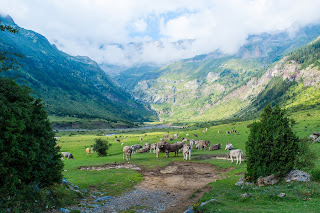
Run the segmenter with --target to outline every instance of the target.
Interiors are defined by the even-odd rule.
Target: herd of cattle
[[[169,143],[165,140],[167,139],[170,141],[179,137],[178,134],[174,134],[172,138],[166,133],[163,138],[161,138],[159,142],[151,144],[147,142],[143,146],[138,144],[130,146],[124,146],[123,149],[123,158],[130,162],[131,158],[131,155],[136,153],[136,152],[140,153],[151,152],[155,153],[157,158],[159,158],[159,153],[161,152],[165,153],[165,157],[168,158],[170,152],[174,152],[174,156],[178,158],[179,151],[182,152],[184,160],[191,160],[191,151],[194,147],[200,150],[206,150],[207,147],[210,150],[216,150],[221,149],[221,144],[210,145],[210,141],[204,140],[196,140],[192,139],[182,138],[182,141],[177,142],[173,143]],[[225,150],[229,150],[231,151],[227,154],[227,158],[230,158],[231,162],[233,162],[233,158],[236,158],[237,162],[236,164],[241,164],[241,159],[242,151],[239,149],[233,149],[233,145],[230,143],[226,143]],[[193,134],[194,137],[199,137],[195,134]],[[142,143],[142,136],[140,140]],[[231,131],[235,133],[235,130]],[[187,137],[190,134],[186,134]],[[120,144],[124,145],[124,143]]]
[[[174,134],[173,137],[170,137],[169,134],[165,134],[160,140],[159,142],[151,144],[147,142],[143,146],[138,144],[130,146],[123,146],[123,160],[126,156],[126,160],[129,161],[131,160],[131,155],[136,153],[140,153],[153,152],[159,159],[159,153],[161,152],[165,153],[165,157],[168,158],[170,152],[174,152],[174,156],[178,158],[179,151],[182,152],[184,160],[191,160],[191,152],[194,147],[199,150],[206,150],[207,148],[210,150],[217,150],[221,149],[221,144],[210,145],[210,141],[204,140],[196,140],[192,139],[182,138],[182,141],[170,143],[165,140],[173,141],[171,140],[176,139],[180,136],[178,134]],[[232,164],[233,162],[233,158],[236,158],[237,161],[236,164],[241,164],[241,159],[242,151],[239,149],[234,149],[232,143],[226,143],[225,150],[231,150],[227,154],[227,158],[230,158]],[[70,159],[68,158],[74,159],[73,153],[66,152],[62,152],[63,159],[64,158]],[[91,148],[86,148],[86,153],[89,155],[95,151]],[[235,130],[231,130],[226,132],[226,134],[235,133]],[[197,133],[192,135],[197,138],[198,137]],[[140,136],[140,143],[144,139]],[[120,140],[118,139],[115,141],[120,142]],[[187,133],[186,136],[190,136]],[[121,145],[125,145],[122,142]],[[204,133],[207,129],[203,131]],[[217,132],[220,133],[220,130]]]

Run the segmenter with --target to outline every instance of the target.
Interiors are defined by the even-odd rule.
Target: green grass
[[[293,182],[295,183],[288,183],[282,182],[273,186],[257,187],[259,186],[237,186],[233,184],[236,183],[240,176],[232,176],[227,178],[219,180],[210,184],[212,190],[201,198],[199,203],[195,205],[196,212],[271,212],[318,212],[320,197],[320,184],[315,182],[301,183]],[[215,199],[218,201],[210,202],[202,207],[198,204],[211,199]],[[247,193],[251,194],[251,197],[243,198],[239,195]],[[287,194],[281,198],[277,196],[281,193]]]

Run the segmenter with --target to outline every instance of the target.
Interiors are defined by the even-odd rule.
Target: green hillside
[[[30,87],[35,91],[34,95],[42,98],[50,115],[65,116],[73,116],[85,118],[97,118],[106,119],[112,122],[116,122],[120,120],[133,122],[140,121],[149,121],[155,119],[153,112],[140,102],[136,101],[126,92],[115,84],[96,63],[87,57],[74,57],[60,51],[55,46],[50,44],[46,38],[39,34],[32,31],[21,28],[17,34],[1,32],[0,41],[0,49],[12,53],[22,54],[22,58],[12,56],[22,65],[15,69],[9,70],[1,74],[11,78],[18,76],[17,80],[22,84],[25,84]],[[10,17],[1,18],[3,24],[17,27]]]
[[[139,77],[132,77],[135,81],[126,84],[134,96],[144,102],[149,103],[158,114],[160,120],[165,121],[184,122],[195,121],[199,122],[229,118],[247,119],[256,117],[267,103],[278,103],[287,108],[309,105],[314,105],[315,101],[308,103],[303,101],[302,94],[311,97],[315,96],[305,92],[301,87],[306,87],[313,95],[317,83],[320,78],[317,74],[319,65],[318,40],[296,50],[288,55],[283,54],[316,37],[316,32],[320,33],[318,28],[312,28],[307,36],[283,41],[281,47],[281,38],[288,39],[280,34],[276,43],[264,41],[260,44],[245,45],[238,55],[229,56],[223,55],[216,56],[204,55],[170,64],[159,69],[148,72],[145,69]],[[269,45],[268,48],[262,49],[262,45]],[[316,81],[315,85],[310,81]],[[255,50],[260,47],[259,51]],[[279,58],[280,60],[273,62]]]

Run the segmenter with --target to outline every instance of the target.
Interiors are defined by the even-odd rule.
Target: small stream
[[[145,126],[130,128],[125,128],[101,129],[54,129],[55,132],[61,131],[62,132],[72,132],[89,131],[98,131],[96,130],[105,131],[127,131],[140,130],[157,129],[166,129],[170,128],[181,129],[184,127],[180,126],[175,126],[161,125],[158,125],[154,126]],[[111,133],[110,135],[117,134],[115,133]]]

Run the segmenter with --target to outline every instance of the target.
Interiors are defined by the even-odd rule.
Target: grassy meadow
[[[78,169],[81,166],[88,166],[101,165],[113,163],[127,163],[122,158],[122,149],[121,142],[129,146],[135,144],[155,143],[166,134],[172,135],[175,133],[179,133],[179,138],[171,142],[181,141],[181,138],[189,134],[187,138],[192,139],[194,133],[198,135],[198,139],[210,140],[211,145],[221,143],[222,149],[214,151],[204,151],[192,149],[192,161],[209,163],[218,168],[231,168],[230,172],[223,174],[223,179],[217,181],[209,184],[213,189],[203,196],[199,201],[206,201],[213,198],[219,200],[216,202],[211,202],[203,207],[195,204],[195,209],[201,212],[210,212],[214,211],[229,212],[249,211],[252,212],[268,212],[272,211],[287,212],[295,212],[304,210],[304,212],[316,212],[320,198],[320,184],[316,182],[304,183],[289,183],[282,182],[274,186],[259,187],[255,186],[249,186],[241,187],[233,185],[246,172],[246,162],[244,161],[239,165],[231,164],[229,160],[212,159],[210,156],[223,156],[227,153],[224,149],[226,143],[229,142],[233,144],[235,148],[245,151],[245,144],[248,138],[249,130],[247,126],[254,121],[247,121],[214,126],[208,126],[208,132],[202,133],[203,128],[190,127],[186,129],[176,129],[172,128],[151,130],[127,131],[123,132],[115,130],[111,131],[57,132],[55,136],[61,136],[61,140],[57,142],[61,147],[61,151],[73,153],[75,159],[64,160],[65,164],[63,174],[66,179],[82,188],[104,192],[108,195],[115,196],[119,195],[131,188],[137,183],[143,180],[143,175],[136,171],[128,169],[113,169],[97,171],[86,171]],[[294,119],[296,123],[293,129],[299,137],[307,137],[314,131],[320,131],[320,111],[316,110],[307,110],[289,114],[290,118]],[[173,161],[183,161],[182,153],[179,153],[179,157],[174,157],[172,152],[169,158],[165,158],[164,153],[160,153],[160,157],[157,159],[154,153],[137,153],[132,156],[131,164],[134,164],[146,169],[164,167]],[[95,138],[101,138],[106,140],[112,145],[110,148],[106,157],[100,157],[96,154],[87,155],[84,148],[92,146]],[[320,152],[320,143],[315,144],[311,144],[311,148],[318,153]],[[247,192],[254,196],[247,198],[241,198],[240,195]],[[280,193],[288,194],[282,199],[276,195]],[[226,132],[234,129],[238,132],[227,135]],[[316,165],[317,169],[320,169],[320,160],[317,158]],[[120,143],[115,141],[115,139],[121,139]],[[111,133],[115,135],[104,136]],[[140,143],[140,137],[144,138]]]

